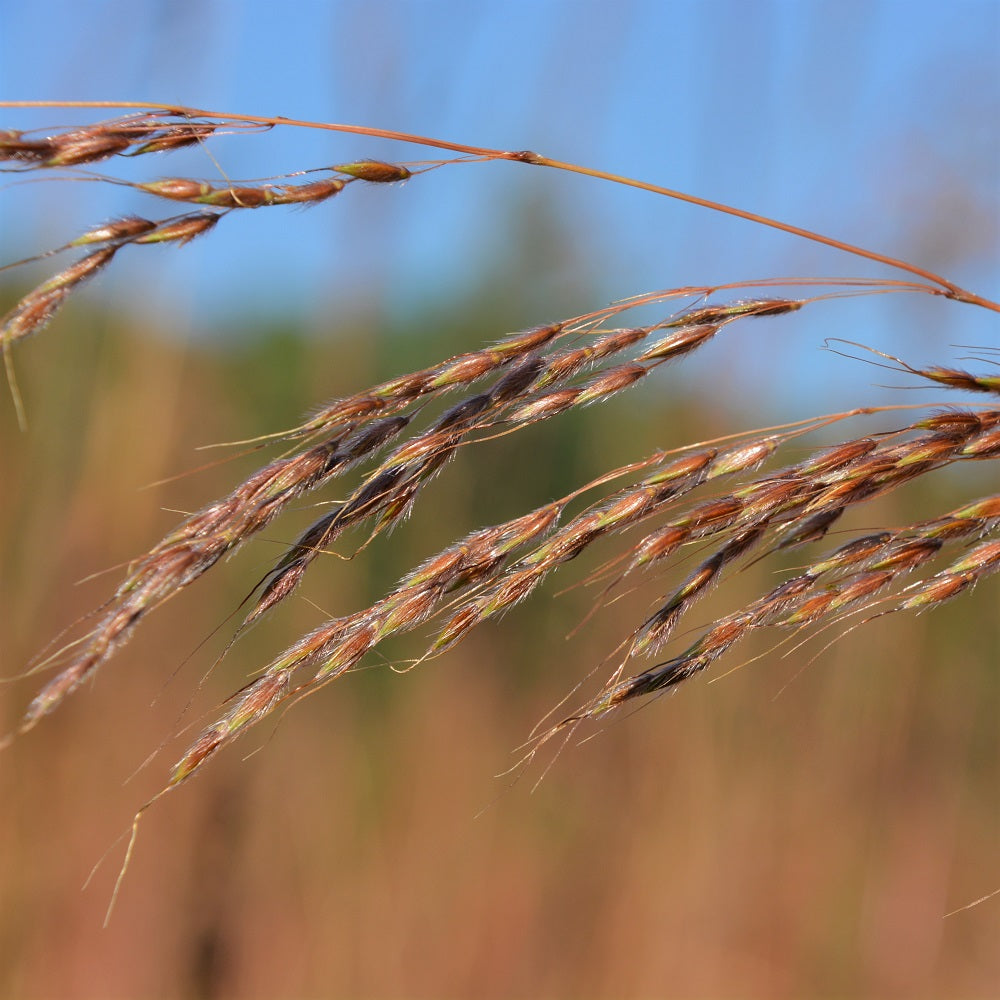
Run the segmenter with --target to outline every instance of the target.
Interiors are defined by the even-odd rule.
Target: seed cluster
[[[1000,457],[1000,410],[983,407],[933,412],[890,432],[851,438],[782,467],[770,468],[800,434],[851,414],[650,456],[611,472],[528,513],[467,533],[409,572],[375,603],[324,623],[267,663],[184,752],[166,787],[185,781],[219,750],[286,703],[348,672],[385,639],[428,626],[424,660],[452,648],[478,626],[505,614],[573,559],[611,539],[617,550],[594,573],[611,591],[631,574],[657,573],[674,557],[697,546],[699,562],[639,620],[621,646],[622,660],[603,690],[539,737],[543,740],[703,672],[732,647],[759,629],[800,630],[858,615],[921,612],[951,599],[1000,568],[1000,493],[920,523],[871,533],[843,543],[705,630],[681,652],[639,670],[632,661],[660,656],[687,614],[736,563],[821,541],[847,511],[947,465]],[[83,636],[64,650],[61,670],[28,705],[18,731],[25,732],[58,706],[127,642],[146,616],[271,524],[293,501],[321,490],[353,469],[359,480],[293,542],[252,590],[253,601],[236,634],[292,596],[315,560],[350,531],[373,537],[411,514],[428,484],[460,450],[587,406],[599,405],[704,346],[734,323],[795,313],[823,296],[712,301],[704,288],[699,303],[644,326],[617,325],[637,302],[540,326],[331,401],[293,429],[272,436],[289,450],[186,519],[130,566]],[[212,230],[227,213],[241,209],[324,203],[353,183],[392,184],[413,176],[403,164],[361,159],[322,169],[323,178],[302,183],[218,183],[178,176],[140,182],[115,180],[154,198],[198,207],[162,220],[131,215],[96,226],[49,253],[84,249],[86,254],[33,289],[0,320],[0,345],[8,361],[13,347],[40,330],[78,287],[104,270],[124,247],[187,242]],[[240,124],[157,112],[37,136],[0,130],[0,160],[18,171],[78,167],[122,157],[146,156],[206,142]],[[918,367],[890,358],[901,369],[939,388],[997,396],[1000,377],[939,366]],[[672,290],[643,298],[641,304],[666,303],[691,290]],[[878,283],[858,281],[856,292],[879,290]]]

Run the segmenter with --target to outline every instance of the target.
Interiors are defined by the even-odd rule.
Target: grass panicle
[[[125,646],[145,618],[308,496],[328,509],[289,544],[247,595],[248,608],[231,641],[294,594],[317,557],[340,544],[358,555],[373,537],[422,512],[425,489],[463,449],[484,447],[498,437],[526,440],[532,427],[635,390],[655,372],[668,392],[673,375],[659,372],[727,333],[728,326],[766,316],[793,325],[802,309],[850,295],[933,295],[1000,312],[1000,306],[914,264],[718,203],[523,151],[493,150],[381,130],[158,106],[123,105],[124,117],[48,131],[0,130],[0,164],[17,174],[35,171],[129,188],[152,199],[193,206],[181,216],[125,215],[91,228],[46,252],[5,266],[4,271],[74,249],[87,252],[20,298],[0,320],[0,340],[17,406],[12,359],[25,340],[42,329],[78,288],[107,269],[124,247],[187,243],[210,232],[233,210],[328,203],[351,184],[398,185],[428,170],[489,161],[540,166],[629,186],[749,220],[899,272],[886,278],[787,278],[665,289],[508,335],[322,404],[299,424],[244,444],[285,449],[182,522],[129,565],[117,587],[76,638],[46,662],[60,668],[24,711],[18,732],[30,730]],[[537,737],[539,743],[695,677],[761,629],[796,638],[899,612],[921,613],[961,595],[1000,567],[1000,495],[988,495],[917,523],[862,531],[819,553],[812,548],[843,527],[846,513],[949,466],[1000,457],[1000,410],[981,406],[922,407],[906,425],[849,436],[838,444],[802,446],[803,437],[836,423],[893,409],[855,410],[660,451],[611,470],[526,513],[458,535],[367,606],[325,621],[264,664],[249,662],[256,675],[226,702],[175,764],[164,790],[185,782],[222,749],[285,706],[355,669],[384,641],[422,629],[420,663],[454,648],[478,626],[501,617],[586,553],[603,549],[584,582],[604,584],[596,606],[627,600],[626,580],[677,573],[652,606],[635,609],[633,628],[607,657],[618,661],[595,695]],[[222,134],[252,137],[263,130],[304,127],[415,143],[456,155],[456,159],[405,163],[359,158],[265,180],[233,182],[172,174],[134,181],[113,174],[124,158],[145,164],[178,149],[209,145]],[[785,560],[792,550],[805,552],[779,583],[690,633],[679,651],[665,652],[715,585],[756,560]],[[990,397],[1000,395],[1000,376],[937,364],[916,365],[874,350],[875,363],[937,389]],[[333,497],[320,493],[348,474],[356,475]],[[635,324],[638,308],[661,313],[654,322]],[[107,175],[80,171],[100,162]]]

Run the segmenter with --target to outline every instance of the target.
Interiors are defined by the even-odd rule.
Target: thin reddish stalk
[[[0,108],[37,108],[48,107],[106,109],[142,109],[168,112],[181,117],[210,118],[268,126],[287,126],[326,130],[408,142],[484,159],[505,160],[552,168],[639,189],[736,217],[907,272],[939,286],[946,297],[1000,312],[1000,304],[970,292],[940,275],[902,260],[759,214],[659,185],[545,156],[532,151],[512,151],[473,146],[400,131],[337,123],[327,123],[281,117],[248,115],[156,103],[97,101],[0,101]]]

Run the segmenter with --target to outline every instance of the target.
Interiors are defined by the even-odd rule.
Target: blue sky
[[[695,193],[914,260],[988,296],[1000,296],[1000,7],[996,1],[806,0],[616,0],[520,0],[498,4],[434,0],[263,3],[203,0],[114,0],[27,4],[0,0],[0,95],[9,98],[156,100],[224,110],[374,125],[500,148],[525,148]],[[633,191],[525,166],[493,164],[436,171],[397,188],[359,191],[311,210],[228,221],[202,243],[160,254],[154,274],[133,260],[95,285],[92,294],[138,291],[139,298],[211,318],[242,310],[275,311],[292,298],[309,314],[371,301],[391,312],[417,300],[436,301],[480,280],[483,268],[524,254],[524,208],[547,219],[576,271],[561,259],[537,271],[539,288],[523,289],[526,321],[542,321],[546,294],[561,307],[575,288],[572,273],[589,275],[579,312],[648,289],[784,274],[886,274],[871,265],[733,220]],[[96,185],[69,185],[72,203],[52,185],[19,185],[0,192],[0,247],[8,258],[62,240],[118,209]],[[230,177],[258,176],[366,156],[413,158],[424,154],[372,140],[288,130],[257,139],[229,139],[215,150]],[[946,341],[984,342],[995,325],[969,308],[938,312],[882,303],[827,317],[827,334],[858,322],[912,327],[918,341],[935,336],[944,315],[951,326]],[[6,125],[25,128],[68,121],[67,112],[6,113]],[[218,177],[216,167],[197,151],[158,166]]]

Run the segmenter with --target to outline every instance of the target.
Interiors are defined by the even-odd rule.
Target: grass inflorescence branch
[[[786,232],[903,272],[906,277],[844,279],[786,278],[657,291],[509,335],[322,404],[299,424],[244,443],[285,450],[189,516],[128,566],[115,589],[75,639],[44,661],[58,671],[24,710],[17,733],[32,729],[124,647],[149,615],[267,528],[297,500],[321,496],[328,509],[293,540],[251,588],[231,642],[293,595],[318,557],[342,544],[359,554],[372,539],[421,509],[425,490],[458,453],[634,391],[654,373],[763,316],[793,324],[799,311],[845,296],[929,293],[999,312],[1000,306],[914,264],[735,208],[524,151],[494,150],[382,130],[154,105],[0,102],[0,108],[119,108],[127,116],[49,131],[0,130],[0,168],[129,187],[157,201],[189,206],[182,214],[124,216],[90,228],[30,260],[76,251],[84,254],[25,294],[0,318],[0,342],[19,419],[26,417],[13,376],[14,351],[42,329],[80,286],[103,273],[124,248],[184,243],[210,233],[231,211],[326,203],[352,184],[394,185],[429,169],[493,160],[559,169],[675,198]],[[980,406],[924,407],[907,423],[801,451],[803,436],[830,425],[895,408],[855,410],[656,453],[609,471],[526,513],[464,533],[405,574],[375,602],[324,622],[264,664],[180,756],[163,791],[188,779],[221,749],[284,706],[348,673],[388,639],[424,629],[423,662],[455,647],[480,625],[503,616],[585,552],[604,551],[588,581],[605,583],[597,604],[623,600],[626,581],[689,561],[686,577],[670,586],[651,608],[637,608],[632,629],[608,657],[617,662],[597,693],[537,737],[540,742],[681,684],[763,629],[795,634],[898,612],[923,612],[965,592],[1000,566],[1000,497],[988,494],[930,519],[850,537],[788,572],[781,581],[687,639],[679,652],[665,653],[694,609],[721,580],[744,565],[822,543],[851,510],[948,466],[1000,457],[1000,411],[991,397]],[[284,127],[321,129],[416,144],[458,155],[451,160],[392,162],[360,158],[256,182],[171,175],[141,180],[78,171],[98,163],[108,172],[121,157],[148,163],[181,148],[206,146],[225,133],[245,136]],[[934,388],[997,397],[1000,381],[993,371],[915,364],[875,351],[886,365]],[[351,471],[358,480],[333,500],[322,493]],[[631,322],[640,307],[661,313],[654,322]]]

